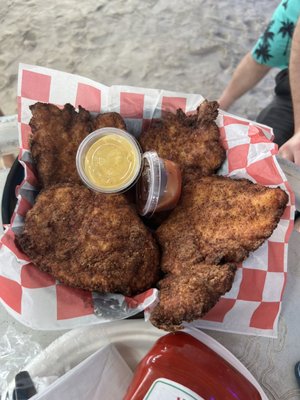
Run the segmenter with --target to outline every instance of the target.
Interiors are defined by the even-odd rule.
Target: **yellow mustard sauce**
[[[138,163],[138,153],[136,147],[126,138],[115,134],[111,134],[100,138],[93,143],[86,153],[84,161],[84,168],[87,178],[95,185],[100,188],[112,190],[125,188],[132,180],[137,173]]]

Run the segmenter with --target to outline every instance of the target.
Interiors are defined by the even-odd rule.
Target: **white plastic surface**
[[[127,363],[131,370],[134,370],[139,362],[145,355],[153,345],[158,338],[166,334],[166,332],[155,328],[149,323],[147,323],[143,320],[125,320],[107,324],[101,324],[93,326],[75,329],[61,336],[42,352],[25,368],[30,374],[33,379],[50,376],[61,376],[96,351],[102,346],[110,342],[115,345],[120,354]],[[203,332],[193,328],[190,328],[185,331],[191,334],[216,352],[232,365],[250,381],[257,389],[261,395],[262,400],[268,400],[259,384],[253,376],[241,362],[229,351],[218,342]],[[13,381],[8,388],[13,390]]]

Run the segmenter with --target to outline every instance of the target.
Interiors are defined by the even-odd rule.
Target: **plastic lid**
[[[157,208],[160,197],[162,194],[166,185],[167,177],[164,165],[162,160],[155,151],[148,151],[143,154],[142,163],[142,170],[141,175],[137,183],[136,192],[136,198],[137,208],[140,215],[143,216],[151,217]]]
[[[76,157],[76,166],[80,177],[86,185],[95,191],[105,193],[120,193],[130,188],[136,181],[140,173],[142,159],[139,144],[133,136],[125,131],[114,127],[107,127],[95,131],[88,135],[81,143],[78,149]]]

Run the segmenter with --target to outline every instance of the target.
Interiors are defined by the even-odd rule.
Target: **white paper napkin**
[[[131,370],[114,346],[110,344],[102,348],[62,376],[43,391],[35,395],[31,400],[90,400],[109,399],[120,400],[123,398],[132,378],[133,374]]]

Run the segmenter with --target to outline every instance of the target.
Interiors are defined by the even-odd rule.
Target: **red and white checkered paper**
[[[28,106],[38,101],[53,103],[59,106],[70,103],[76,106],[80,105],[92,112],[117,111],[124,117],[129,131],[137,137],[153,118],[160,117],[162,112],[168,110],[174,111],[180,107],[186,112],[193,112],[203,100],[202,95],[180,93],[161,90],[121,86],[108,87],[83,77],[45,68],[28,65],[20,65],[18,88],[18,117],[20,140],[20,153],[19,158],[25,170],[25,179],[17,190],[18,203],[10,225],[5,232],[1,240],[0,257],[0,298],[2,303],[11,314],[22,323],[37,329],[73,328],[79,326],[109,321],[116,318],[109,313],[110,304],[119,304],[119,307],[126,306],[123,318],[141,310],[148,309],[157,301],[157,290],[153,289],[131,299],[118,295],[106,295],[107,307],[101,315],[95,315],[94,309],[97,295],[82,290],[70,288],[56,281],[49,275],[40,271],[15,245],[14,236],[21,230],[26,212],[32,207],[36,193],[37,178],[34,173],[28,142],[30,131],[29,122],[32,115]],[[217,120],[223,144],[227,152],[227,157],[219,173],[231,177],[246,178],[267,186],[279,186],[289,194],[289,202],[278,226],[270,238],[243,263],[238,268],[232,290],[222,297],[215,307],[201,320],[194,322],[197,327],[240,333],[275,337],[277,333],[277,325],[287,273],[287,260],[288,240],[293,227],[294,197],[285,177],[276,160],[277,146],[270,141],[273,135],[271,128],[228,114],[221,111]]]

